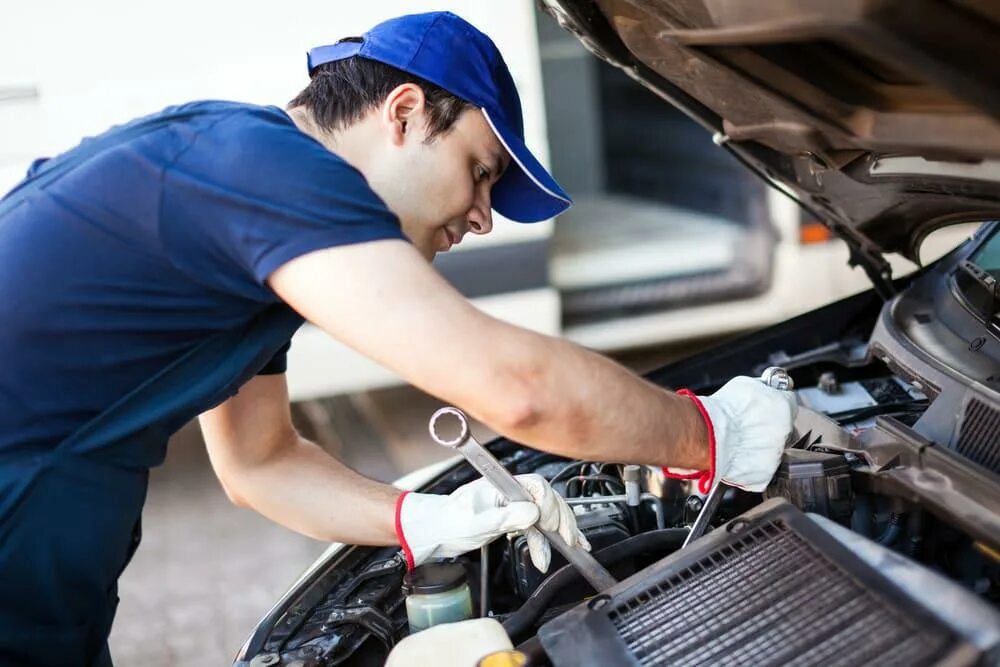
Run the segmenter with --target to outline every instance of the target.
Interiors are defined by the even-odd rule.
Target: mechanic
[[[567,457],[686,468],[707,488],[716,478],[759,491],[775,470],[795,410],[788,396],[749,378],[735,378],[710,398],[666,392],[594,352],[496,320],[473,307],[429,264],[436,253],[493,228],[491,209],[519,223],[550,219],[568,208],[571,200],[525,147],[519,98],[502,56],[489,38],[452,13],[403,16],[309,54],[310,83],[285,109],[224,102],[193,102],[118,126],[53,159],[36,161],[23,181],[0,201],[0,349],[5,365],[0,392],[0,664],[111,664],[106,642],[117,602],[117,579],[136,547],[149,467],[162,463],[168,436],[198,414],[212,464],[230,500],[319,540],[402,547],[410,565],[463,553],[509,532],[531,529],[538,522],[585,546],[567,504],[538,476],[521,477],[536,502],[506,504],[483,479],[447,495],[409,493],[363,478],[294,431],[284,373],[289,339],[304,320],[512,439]],[[530,554],[541,570],[548,568],[548,544],[532,529]]]

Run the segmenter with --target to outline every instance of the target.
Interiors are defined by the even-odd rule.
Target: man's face
[[[427,142],[426,117],[421,108],[411,109],[404,125],[400,126],[400,142],[390,142],[391,149],[384,153],[385,163],[376,167],[378,183],[371,183],[389,207],[399,218],[404,233],[421,253],[429,260],[438,252],[446,251],[461,241],[467,233],[488,234],[492,228],[490,190],[510,162],[509,155],[490,128],[480,109],[469,109],[463,112],[451,129]]]

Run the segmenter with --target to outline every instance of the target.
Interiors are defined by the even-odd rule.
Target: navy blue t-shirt
[[[382,239],[404,239],[397,220],[354,168],[297,129],[282,109],[225,102],[197,102],[172,108],[112,129],[51,160],[34,164],[27,179],[0,201],[0,433],[0,452],[46,450],[211,334],[243,325],[279,300],[265,281],[284,262],[316,249]],[[269,363],[266,373],[284,371],[283,353]],[[48,169],[59,174],[48,183],[43,177]]]

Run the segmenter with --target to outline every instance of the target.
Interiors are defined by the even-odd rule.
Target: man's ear
[[[382,106],[381,119],[389,130],[393,143],[402,144],[408,136],[418,132],[417,136],[421,142],[426,132],[425,121],[425,96],[423,90],[417,85],[413,83],[405,83],[398,86],[390,92]]]

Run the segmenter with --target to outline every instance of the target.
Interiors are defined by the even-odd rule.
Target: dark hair
[[[463,111],[473,105],[436,85],[394,67],[363,57],[356,56],[320,65],[312,71],[310,84],[289,102],[289,107],[304,106],[312,112],[315,121],[323,130],[332,131],[342,129],[360,120],[367,112],[381,103],[393,89],[405,83],[414,83],[423,90],[428,117],[428,129],[427,142],[451,129]],[[340,41],[356,41],[355,37]]]

